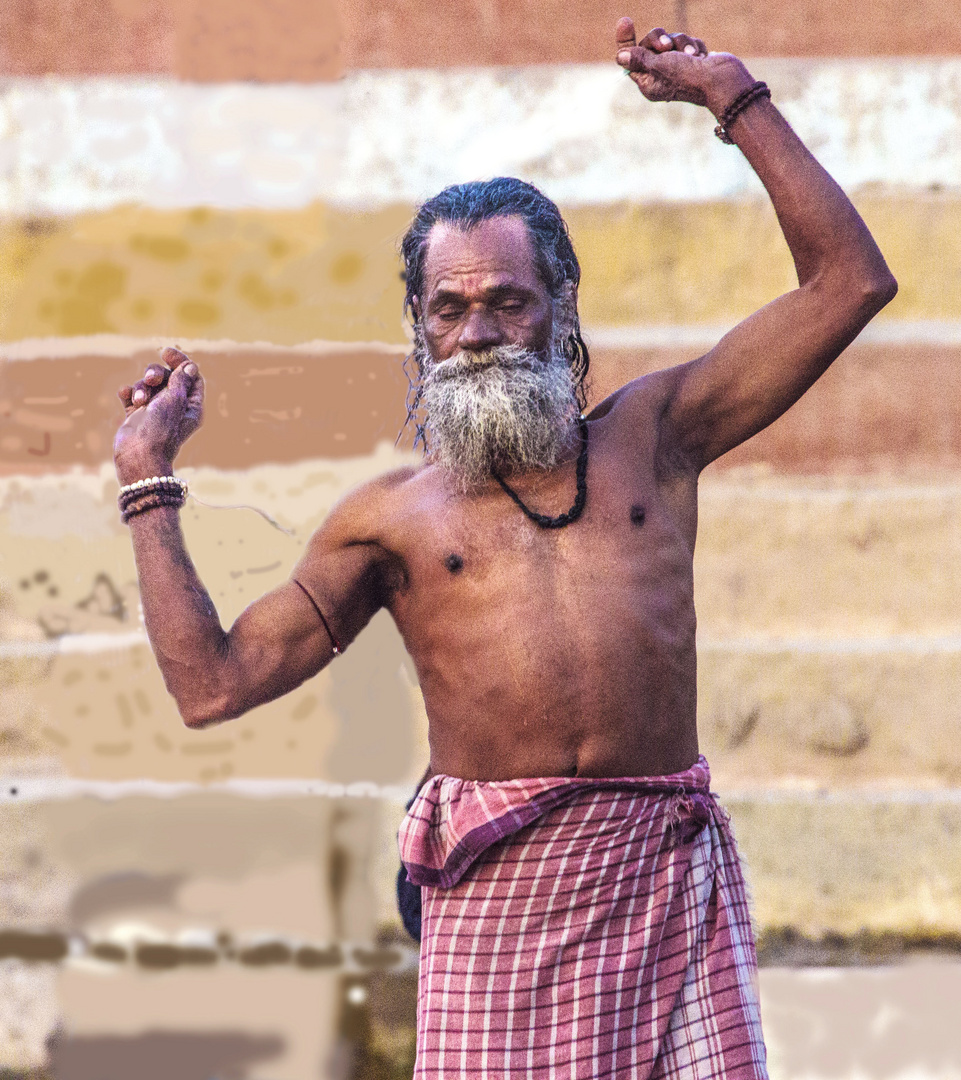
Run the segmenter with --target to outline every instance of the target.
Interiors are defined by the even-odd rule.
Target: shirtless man
[[[344,498],[312,538],[290,581],[254,603],[225,632],[185,550],[175,505],[129,504],[145,621],[166,684],[191,728],[229,720],[302,684],[348,645],[380,607],[388,608],[416,665],[430,723],[431,774],[402,829],[402,853],[412,881],[425,887],[417,1077],[462,1075],[483,1061],[497,1075],[551,1076],[560,1066],[578,1076],[764,1076],[750,934],[737,863],[724,817],[708,793],[706,765],[698,756],[693,575],[698,475],[704,467],[772,422],[794,403],[896,292],[896,283],[854,206],[814,160],[740,61],[685,35],[653,30],[637,45],[631,19],[616,27],[617,61],[650,101],[682,100],[709,108],[748,160],[771,196],[800,284],[741,323],[700,359],[632,381],[578,419],[583,363],[576,312],[579,271],[562,226],[546,241],[553,204],[515,180],[463,186],[424,205],[405,243],[409,307],[414,319],[428,452],[423,462],[372,481]],[[120,483],[170,474],[178,449],[200,423],[204,390],[198,367],[174,349],[119,393],[128,413],[114,447]]]

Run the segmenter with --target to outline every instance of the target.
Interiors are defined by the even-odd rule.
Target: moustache
[[[544,361],[530,350],[513,347],[506,347],[478,353],[459,352],[445,360],[432,364],[429,373],[430,379],[439,381],[459,379],[481,378],[492,369],[538,371],[544,367]]]

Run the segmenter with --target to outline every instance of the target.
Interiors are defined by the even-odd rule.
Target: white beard
[[[557,464],[565,448],[577,409],[575,387],[568,360],[563,354],[557,334],[547,356],[520,346],[498,346],[481,353],[462,352],[435,364],[430,358],[420,333],[414,347],[424,370],[422,400],[427,413],[428,448],[431,460],[443,468],[456,487],[465,493],[483,486],[495,469],[502,474],[531,469],[548,469]]]

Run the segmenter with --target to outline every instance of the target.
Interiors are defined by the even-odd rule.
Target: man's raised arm
[[[728,110],[732,112],[723,129],[749,161],[769,193],[796,267],[799,288],[775,300],[732,330],[706,356],[676,370],[676,381],[664,419],[669,437],[695,467],[700,468],[767,426],[793,404],[896,293],[897,284],[860,216],[836,183],[815,160],[740,61],[727,53],[708,53],[701,40],[654,29],[637,45],[632,21],[624,17],[616,26],[617,60],[650,101],[681,100],[707,106],[721,122]],[[737,100],[748,104],[737,112]]]
[[[293,578],[249,606],[226,633],[185,548],[177,507],[160,505],[129,517],[147,632],[167,686],[188,726],[199,727],[238,715],[295,688],[329,662],[340,644],[352,639],[379,606],[375,553],[368,545],[343,543],[344,521],[328,523],[314,535]],[[120,485],[155,476],[170,476],[176,452],[201,423],[204,388],[197,366],[176,349],[164,350],[164,364],[151,365],[139,383],[121,388],[120,395],[127,414],[113,446]],[[315,596],[320,580],[324,582],[324,597]],[[300,579],[311,582],[310,593]]]

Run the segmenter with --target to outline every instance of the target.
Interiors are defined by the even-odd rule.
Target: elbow
[[[881,310],[894,299],[898,291],[898,284],[896,279],[885,264],[879,271],[869,276],[863,287],[863,298],[865,306],[875,314]]]
[[[202,730],[206,728],[237,717],[242,713],[243,709],[237,709],[231,701],[225,696],[217,697],[209,697],[177,701],[178,709],[185,726],[192,730]]]

